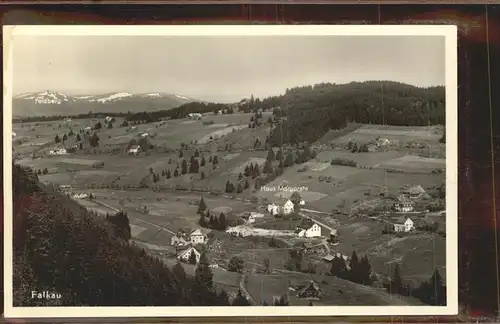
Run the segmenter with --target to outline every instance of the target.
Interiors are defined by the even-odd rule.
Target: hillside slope
[[[355,82],[339,85],[327,83],[289,89],[281,99],[281,109],[284,116],[282,127],[275,127],[270,138],[272,144],[278,145],[281,141],[295,143],[306,141],[312,142],[320,138],[332,129],[340,129],[346,126],[348,122],[405,126],[424,126],[445,123],[445,87],[420,88],[402,83],[383,81],[371,81],[369,82]]]
[[[149,256],[144,250],[119,239],[111,230],[110,225],[64,196],[45,187],[38,182],[37,176],[28,169],[13,164],[14,214],[14,258],[13,262],[14,272],[13,284],[14,290],[14,306],[145,306],[196,305],[229,305],[226,292],[218,293],[201,279],[181,276],[169,270],[160,259]],[[56,292],[62,295],[61,300],[37,301],[30,298],[32,290]]]

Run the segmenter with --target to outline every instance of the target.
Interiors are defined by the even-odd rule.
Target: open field
[[[394,141],[403,142],[417,140],[438,142],[438,141],[442,134],[442,127],[434,126],[429,127],[425,126],[416,126],[412,127],[402,126],[363,125],[352,132],[342,137],[335,139],[335,143],[342,143],[347,144],[350,139],[361,142],[366,142],[374,140],[378,137],[386,138],[390,141]]]
[[[274,298],[278,298],[283,295],[286,294],[291,305],[300,306],[306,306],[309,302],[306,300],[296,298],[297,291],[288,289],[307,284],[312,279],[317,283],[322,291],[322,298],[316,301],[312,301],[313,305],[337,305],[342,306],[371,305],[375,306],[380,305],[419,305],[420,303],[412,299],[403,298],[396,296],[390,296],[382,290],[375,288],[358,285],[335,277],[329,276],[310,274],[294,273],[287,271],[283,271],[272,275],[266,274],[253,274],[248,277],[247,289],[254,299],[259,303],[266,301],[271,305]]]
[[[390,169],[394,169],[413,172],[420,171],[430,171],[438,169],[445,169],[446,165],[446,159],[428,158],[416,156],[406,155],[399,158],[386,161],[377,166],[379,168]]]

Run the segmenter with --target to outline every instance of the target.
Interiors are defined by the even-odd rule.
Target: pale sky
[[[15,36],[13,53],[14,61],[14,94],[48,90],[77,95],[122,92],[140,93],[161,92],[178,94],[201,100],[224,102],[236,101],[251,96],[264,97],[283,93],[286,88],[323,82],[346,83],[353,81],[380,80],[398,81],[418,86],[445,85],[445,38],[441,36],[245,36],[238,37],[232,36]]]

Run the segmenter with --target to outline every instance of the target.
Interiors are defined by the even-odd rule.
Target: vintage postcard
[[[5,311],[6,317],[127,317],[423,315],[453,315],[458,312],[457,265],[457,37],[456,26],[298,26],[4,26],[4,125]]]

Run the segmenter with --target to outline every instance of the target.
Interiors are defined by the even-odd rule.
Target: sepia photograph
[[[457,173],[457,36],[456,26],[311,26],[4,26],[4,119],[5,313],[6,317],[262,316],[451,315],[458,314]]]

